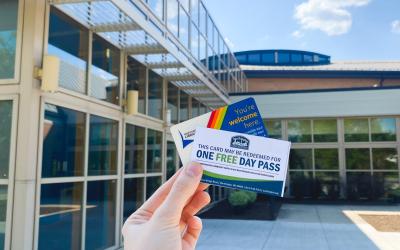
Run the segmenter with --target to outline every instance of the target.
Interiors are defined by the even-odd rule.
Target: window
[[[64,88],[84,94],[86,93],[88,51],[89,47],[89,31],[70,18],[53,7],[51,7],[50,12],[49,30],[48,39],[48,53],[56,56],[60,58],[59,84]]]
[[[344,121],[345,137],[345,141],[348,142],[352,142],[369,141],[369,136],[368,119],[364,118],[352,118],[350,119],[345,119]]]
[[[43,127],[43,146],[42,169],[42,178],[53,177],[82,176],[84,168],[85,140],[86,115],[80,112],[50,104],[45,104],[45,119]]]
[[[162,171],[161,167],[162,163],[162,132],[156,131],[157,130],[148,129],[147,144],[147,173],[157,173]]]
[[[200,115],[199,111],[199,107],[200,103],[196,100],[192,98],[192,118],[195,117],[199,116]]]
[[[164,7],[163,0],[146,0],[147,3],[152,10],[156,15],[158,17],[162,20],[163,18],[163,13]]]
[[[338,149],[316,149],[314,150],[315,164],[315,169],[322,170],[339,170],[339,166]]]
[[[366,169],[369,170],[370,168],[370,159],[369,148],[349,148],[345,150],[346,154],[346,168],[352,170]]]
[[[10,162],[10,149],[11,143],[12,125],[12,121],[13,101],[9,100],[2,100],[0,103],[0,161],[0,177],[4,184],[0,185],[0,244],[0,249],[4,249],[5,245],[6,231],[7,217],[8,195],[8,185],[3,182],[9,183],[8,182]]]
[[[399,187],[399,175],[397,171],[395,172],[374,172],[372,177],[373,193],[373,198],[378,199],[382,199],[388,198],[389,191],[391,190]]]
[[[168,110],[170,110],[171,114],[171,123],[176,124],[178,123],[178,113],[179,109],[178,105],[179,97],[179,89],[171,83],[168,83],[168,96],[167,100],[168,104]]]
[[[291,187],[290,190],[290,195],[293,196],[298,200],[304,198],[308,198],[313,196],[313,191],[314,187],[313,186],[313,176],[312,171],[291,171],[290,174],[289,178]]]
[[[92,59],[90,92],[92,96],[98,99],[109,102],[115,104],[119,105],[119,85],[120,63],[120,53],[119,49],[115,47],[99,36],[93,33],[92,52]]]
[[[334,200],[338,199],[340,195],[340,189],[339,172],[316,172],[315,175],[315,181],[314,185],[315,187],[314,196],[316,196],[316,198]]]
[[[113,120],[97,116],[92,115],[90,118],[89,150],[88,171],[88,175],[115,175],[117,172],[118,139],[118,122]]]
[[[18,5],[19,1],[15,0],[4,0],[0,2],[0,15],[2,18],[0,28],[0,79],[11,79],[15,78],[16,52],[18,25]]]
[[[180,91],[180,105],[179,118],[180,122],[182,122],[186,120],[188,120],[189,116],[189,96],[185,93],[182,91]]]
[[[167,157],[166,161],[167,161],[166,165],[167,165],[166,179],[168,179],[173,176],[176,171],[177,154],[177,151],[174,142],[167,141]]]
[[[260,62],[260,54],[249,54],[248,57],[248,63],[251,64],[259,64]]]
[[[395,148],[373,148],[372,151],[373,169],[376,170],[382,169],[385,170],[393,169],[394,170],[398,170],[398,160],[397,149]]]
[[[281,121],[279,120],[266,120],[264,119],[263,121],[268,133],[268,137],[277,139],[281,139],[282,137],[282,130]]]
[[[291,142],[311,142],[311,121],[309,120],[289,120],[288,123],[288,137]]]
[[[303,63],[302,62],[302,54],[294,53],[292,53],[291,56],[291,62],[297,64]]]
[[[314,142],[337,142],[337,123],[336,119],[329,119],[325,120],[314,120],[313,127],[313,134]]]
[[[247,62],[247,55],[245,54],[239,55],[241,54],[237,55],[236,56],[237,61],[241,64],[246,64]]]
[[[179,39],[182,44],[187,48],[189,48],[189,17],[186,11],[181,7],[179,9]]]
[[[148,96],[149,94],[148,103],[148,115],[158,119],[163,119],[163,79],[157,74],[152,71],[149,71],[149,85]]]
[[[269,64],[275,64],[275,56],[274,52],[268,52],[270,53],[266,53],[262,54],[261,61],[262,59],[262,63]]]
[[[0,149],[1,147],[0,154],[0,179],[7,179],[9,175],[10,155],[11,132],[12,122],[12,110],[13,104],[11,100],[2,100],[0,103]],[[5,231],[0,231],[3,232]]]
[[[86,239],[85,244],[85,249],[105,249],[114,245],[115,243],[116,210],[116,180],[104,180],[100,181],[89,181],[87,187],[86,221],[86,231],[85,235]]]
[[[127,90],[137,90],[138,92],[138,112],[142,114],[146,114],[146,81],[147,71],[145,66],[144,66],[134,59],[132,57],[128,56],[127,61]]]
[[[371,137],[372,141],[396,141],[396,122],[395,118],[371,118]]]
[[[128,124],[126,124],[126,129],[125,152],[125,174],[129,174],[144,173],[144,165],[145,163],[144,158],[145,148],[144,150],[145,144],[145,128]]]
[[[82,212],[83,194],[83,183],[79,182],[75,183],[42,184],[41,188],[40,207],[39,232],[39,238],[38,249],[46,249],[50,250],[55,249],[65,250],[74,249],[80,249],[81,245]],[[97,193],[96,189],[93,193]]]
[[[128,178],[130,179],[125,179],[124,184],[124,198],[123,219],[124,221],[134,212],[144,203],[144,178]]]
[[[346,176],[347,184],[347,198],[351,200],[366,199],[371,198],[372,196],[372,189],[373,191],[372,184],[371,173],[369,172],[347,172],[347,178]]]
[[[290,62],[290,55],[289,53],[279,52],[278,53],[278,63],[281,64],[285,64]]]
[[[155,176],[153,177],[147,177],[146,180],[146,199],[148,199],[161,185],[161,176]]]
[[[299,169],[311,169],[313,168],[312,163],[312,149],[291,149],[290,153],[289,162],[289,168],[290,170]]]
[[[178,1],[176,0],[169,0],[167,4],[167,26],[170,32],[176,37],[178,37],[178,12],[179,14],[178,7]]]

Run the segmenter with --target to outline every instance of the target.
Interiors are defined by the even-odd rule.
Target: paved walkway
[[[256,221],[234,220],[203,220],[204,228],[196,250],[262,250],[266,249],[279,250],[310,250],[312,249],[321,250],[330,249],[369,250],[378,249],[375,243],[362,232],[349,218],[344,215],[343,211],[400,211],[400,206],[362,206],[328,205],[307,205],[283,204],[277,221]]]

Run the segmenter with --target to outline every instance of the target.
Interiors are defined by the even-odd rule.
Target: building
[[[248,93],[236,93],[231,95],[233,101],[251,96],[255,98],[271,137],[290,140],[292,144],[286,193],[286,197],[327,199],[332,200],[339,199],[368,200],[387,199],[390,189],[399,187],[400,167],[399,157],[400,153],[400,62],[331,62],[330,57],[312,52],[283,50],[240,51],[235,54],[248,79]]]
[[[179,163],[169,130],[170,125],[193,117],[230,102],[228,93],[246,91],[248,81],[201,0],[77,0],[2,0],[0,4],[0,187],[1,196],[0,219],[0,249],[116,249],[122,246],[120,229],[125,218],[148,198],[157,187],[176,171]],[[37,73],[48,54],[60,59],[57,91],[53,93],[42,91],[40,77]],[[128,89],[138,91],[138,115],[127,115],[125,103]],[[209,190],[216,201],[222,199],[226,192],[220,188],[213,188]]]

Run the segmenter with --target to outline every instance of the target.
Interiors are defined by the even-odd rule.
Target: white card
[[[195,134],[192,150],[191,160],[201,163],[204,168],[202,182],[225,187],[247,190],[262,193],[283,197],[286,178],[291,142],[262,137],[221,130],[198,127]]]

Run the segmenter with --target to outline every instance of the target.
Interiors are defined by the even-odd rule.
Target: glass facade
[[[157,74],[152,71],[149,71],[149,75],[148,96],[148,115],[155,118],[162,120],[163,118],[163,78],[161,77]]]
[[[361,200],[365,199],[374,200],[385,200],[389,198],[389,192],[396,187],[400,187],[399,176],[399,138],[395,135],[398,131],[396,117],[367,117],[361,118],[278,120],[266,120],[265,124],[272,138],[278,138],[283,133],[282,139],[287,138],[293,142],[289,162],[289,192],[285,195],[297,198],[332,199],[346,198],[352,200]],[[340,157],[344,159],[341,164]]]
[[[53,177],[82,176],[84,167],[86,115],[84,113],[50,104],[45,104],[45,120],[43,128],[43,147],[42,170],[42,178]]]
[[[45,184],[41,186],[40,214],[39,229],[39,244],[38,249],[49,250],[55,249],[68,250],[80,249],[81,245],[82,227],[82,216],[83,194],[83,183],[78,182],[76,183],[67,183]]]
[[[145,153],[145,139],[146,137],[145,132],[145,128],[128,124],[126,126],[125,153],[125,174],[129,174],[144,173],[145,167],[145,163],[144,159]]]
[[[87,73],[89,42],[89,31],[79,24],[64,14],[53,7],[51,7],[49,24],[48,47],[48,54],[57,56],[60,60],[59,85],[64,88],[78,92],[83,94],[86,93],[87,83]],[[65,32],[60,32],[61,29]]]
[[[163,170],[161,168],[162,162],[162,140],[163,140],[162,136],[162,132],[156,131],[157,130],[148,129],[147,142],[147,172],[150,173],[159,173]]]
[[[9,219],[7,217],[7,208],[9,199],[8,195],[8,191],[9,187],[8,182],[10,172],[11,150],[11,143],[12,125],[13,100],[0,100],[0,161],[0,181],[2,182],[0,186],[0,249],[5,249],[6,227]]]
[[[147,70],[145,66],[144,66],[134,59],[128,55],[127,60],[127,90],[137,90],[138,92],[138,112],[142,114],[146,114],[147,96],[146,98],[147,92],[146,84],[147,78]]]
[[[168,110],[170,111],[171,117],[171,122],[172,124],[176,124],[178,123],[179,105],[179,89],[171,83],[168,83],[168,87],[167,100]]]
[[[113,120],[97,116],[92,115],[90,118],[89,150],[88,171],[88,175],[115,175],[117,172],[118,139],[118,122]]]
[[[17,39],[18,17],[18,0],[2,0],[0,3],[0,15],[2,18],[0,26],[0,79],[11,79],[15,78],[15,74],[17,46]]]

